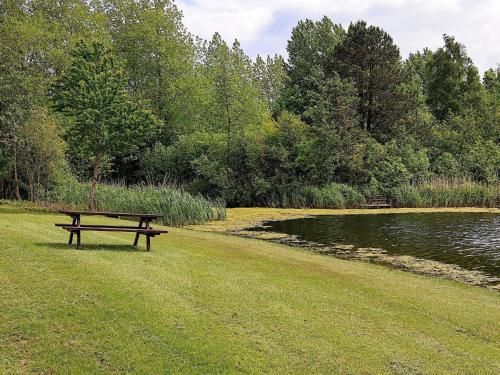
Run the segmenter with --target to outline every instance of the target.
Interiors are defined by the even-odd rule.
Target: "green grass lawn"
[[[60,215],[18,209],[0,205],[0,373],[72,373],[202,374],[217,373],[440,374],[500,374],[500,294],[496,292],[359,262],[344,261],[262,241],[245,239],[227,235],[174,228],[170,233],[153,239],[153,253],[144,252],[144,244],[136,251],[131,246],[133,234],[91,232],[82,234],[83,248],[79,252],[67,246],[67,233],[53,224],[70,220]],[[83,223],[112,223],[113,219],[84,217]]]

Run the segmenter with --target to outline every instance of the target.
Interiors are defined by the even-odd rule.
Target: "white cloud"
[[[307,18],[318,19],[325,15],[329,16],[333,21],[348,26],[349,22],[363,19],[372,24],[380,26],[390,33],[401,50],[403,57],[412,51],[420,50],[425,47],[436,48],[442,44],[442,34],[446,33],[455,36],[461,43],[465,44],[470,55],[481,71],[500,63],[500,0],[245,0],[179,0],[178,4],[184,14],[184,22],[190,31],[208,40],[217,30],[228,41],[238,39],[246,51],[253,57],[259,54],[286,54],[286,42],[290,35],[291,29],[300,19]]]

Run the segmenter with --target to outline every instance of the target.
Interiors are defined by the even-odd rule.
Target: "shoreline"
[[[191,225],[184,228],[195,230],[224,233],[241,237],[257,239],[282,244],[328,256],[333,256],[341,259],[354,260],[380,264],[414,273],[459,281],[471,285],[500,291],[500,278],[477,271],[468,270],[457,265],[405,255],[389,255],[384,249],[368,247],[364,248],[358,248],[350,244],[342,244],[328,245],[301,240],[295,236],[277,232],[259,231],[258,227],[263,226],[265,222],[278,221],[316,216],[335,215],[397,214],[415,213],[450,212],[491,213],[500,214],[500,208],[469,208],[400,208],[378,209],[288,209],[266,208],[231,208],[227,210],[228,216],[225,222],[211,222],[200,225]]]
[[[197,230],[220,232],[220,233],[240,231],[261,225],[265,222],[292,219],[305,218],[315,216],[342,215],[392,214],[415,213],[452,212],[477,213],[491,213],[500,214],[500,208],[474,207],[447,207],[425,208],[393,208],[371,209],[331,209],[297,208],[279,208],[252,207],[248,208],[226,208],[227,216],[225,220],[208,222],[203,224],[197,224],[187,225],[182,228]]]

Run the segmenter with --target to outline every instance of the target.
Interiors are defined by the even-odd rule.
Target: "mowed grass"
[[[126,373],[149,374],[273,373],[384,374],[498,374],[500,370],[500,297],[498,292],[412,274],[364,263],[340,260],[270,243],[227,235],[174,228],[167,234],[153,239],[153,252],[146,253],[142,242],[138,251],[130,247],[134,235],[114,233],[82,233],[83,250],[77,251],[67,246],[67,233],[53,224],[68,221],[68,217],[0,206],[0,373]],[[111,223],[113,219],[84,217],[82,223]]]

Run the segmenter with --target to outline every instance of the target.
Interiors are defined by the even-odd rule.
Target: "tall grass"
[[[396,207],[498,207],[500,203],[500,185],[488,185],[464,179],[433,179],[420,184],[395,187],[384,197],[391,200]],[[323,187],[307,186],[290,189],[282,193],[279,198],[269,201],[268,206],[290,208],[353,208],[362,206],[373,195],[384,195],[377,191],[369,193],[365,196],[362,192],[364,188],[357,188],[345,184],[333,183]]]
[[[214,220],[224,220],[226,215],[225,202],[221,200],[212,200],[199,196],[192,195],[178,188],[166,185],[157,186],[145,185],[140,185],[128,187],[117,184],[99,184],[95,196],[95,206],[97,210],[156,214],[161,215],[162,221],[165,225],[179,225],[194,224]],[[54,202],[74,208],[79,209],[86,209],[90,184],[74,182],[57,187],[50,199]]]
[[[211,200],[198,195],[193,195],[173,186],[163,185],[159,186],[143,185],[128,187],[116,184],[100,184],[97,189],[94,206],[99,210],[120,211],[142,213],[152,213],[161,215],[163,223],[167,225],[185,225],[225,219],[226,213],[224,200]],[[500,185],[488,185],[461,179],[433,179],[420,184],[397,187],[386,198],[391,198],[395,207],[500,207]],[[345,184],[333,183],[323,187],[306,186],[289,189],[268,202],[267,206],[289,208],[355,208],[365,204],[366,200],[360,189]],[[50,197],[50,201],[74,208],[85,209],[90,186],[86,183],[73,182],[60,186]]]
[[[404,186],[394,189],[393,196],[395,206],[400,207],[471,207],[475,206],[484,207],[498,207],[500,204],[500,184],[488,185],[465,179],[433,179],[420,184]]]
[[[336,183],[333,183],[323,187],[308,186],[292,189],[283,193],[278,201],[270,202],[269,205],[274,206],[300,208],[346,208],[358,206],[365,203],[365,199],[359,191],[349,185]]]

